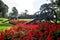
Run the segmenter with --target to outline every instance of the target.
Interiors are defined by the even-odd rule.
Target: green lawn
[[[3,31],[10,28],[10,26],[0,26],[0,31]]]
[[[9,19],[4,18],[0,18],[0,31],[4,31],[5,29],[9,29],[11,25],[11,23],[10,25],[8,21],[5,23],[1,23],[7,20]]]
[[[0,23],[0,31],[4,31],[5,29],[9,29],[11,25],[12,24],[6,23]]]

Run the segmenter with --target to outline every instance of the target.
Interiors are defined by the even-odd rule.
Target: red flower
[[[47,40],[52,40],[52,38],[49,34],[46,39]]]
[[[0,40],[4,40],[4,35],[2,31],[0,34]]]
[[[15,40],[15,38],[10,39],[13,40]]]
[[[57,29],[60,30],[60,23],[56,26],[58,26]]]
[[[56,31],[56,25],[55,24],[51,24],[49,29],[50,31],[50,33],[52,33]]]
[[[49,33],[48,30],[45,30],[44,34],[47,35]]]
[[[39,32],[40,38],[40,40],[42,40],[43,37],[43,33],[41,32]]]
[[[9,30],[5,30],[6,35],[9,35]]]
[[[58,40],[60,40],[59,36],[57,39]]]
[[[29,38],[32,38],[32,32],[30,32],[32,31],[28,32],[28,34],[27,34]]]

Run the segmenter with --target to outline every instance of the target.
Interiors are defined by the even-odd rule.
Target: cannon
[[[43,10],[35,12],[39,14],[37,15],[36,15],[35,19],[34,17],[32,21],[25,23],[28,24],[38,21],[37,20],[43,21],[41,20],[44,20],[50,22],[51,19],[54,23],[57,23],[57,15],[54,9],[53,9],[49,7],[45,7]]]

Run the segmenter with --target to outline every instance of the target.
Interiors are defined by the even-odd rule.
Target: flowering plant
[[[60,40],[60,23],[56,24],[47,22],[40,22],[42,23],[39,22],[35,24],[31,23],[33,24],[25,24],[19,23],[15,25],[8,30],[6,29],[5,31],[1,32],[0,33],[0,40],[55,40],[56,37],[56,40]]]

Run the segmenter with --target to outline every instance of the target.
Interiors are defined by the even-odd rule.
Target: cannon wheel
[[[46,14],[48,18],[50,18],[49,22],[51,20],[55,23],[57,23],[57,15],[55,11],[51,8],[47,8],[43,10],[42,10],[40,14],[44,14],[45,13]]]

